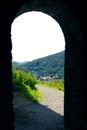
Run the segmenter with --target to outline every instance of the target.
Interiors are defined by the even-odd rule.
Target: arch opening
[[[21,64],[21,62],[25,63],[26,62],[31,62],[38,59],[53,55],[56,55],[60,53],[63,53],[62,56],[63,59],[60,60],[62,60],[62,64],[61,66],[63,67],[62,72],[62,76],[59,77],[58,73],[50,74],[42,74],[41,76],[39,71],[39,77],[51,78],[51,81],[53,77],[57,76],[57,80],[65,79],[64,78],[64,59],[65,43],[64,36],[61,28],[59,24],[50,16],[41,12],[32,11],[32,12],[25,13],[21,15],[17,18],[14,21],[12,25],[12,44],[13,48],[12,49],[13,61],[15,61]],[[63,116],[64,108],[63,103],[62,101],[61,111],[59,114]],[[35,72],[32,74],[37,74],[38,76],[38,72]],[[50,61],[54,63],[55,62],[59,62],[57,61]],[[23,55],[26,53],[28,55]],[[62,128],[63,126],[63,121],[62,123]],[[38,69],[36,70],[38,71]],[[54,67],[55,69],[55,66]],[[57,73],[57,70],[56,71]]]

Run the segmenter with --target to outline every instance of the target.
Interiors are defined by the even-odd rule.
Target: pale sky
[[[46,56],[60,52],[64,50],[65,50],[65,41],[62,30],[61,29],[59,25],[53,18],[48,15],[41,12],[37,12],[33,11],[32,12],[28,12],[23,14],[16,18],[12,24],[11,30],[12,48],[12,55],[13,59],[11,60],[19,62],[30,61]]]

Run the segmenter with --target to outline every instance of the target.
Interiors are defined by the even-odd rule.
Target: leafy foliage
[[[13,90],[19,94],[20,95],[30,99],[34,102],[38,102],[42,100],[43,93],[39,90],[38,91],[36,87],[35,86],[35,85],[37,82],[36,78],[30,73],[25,72],[21,70],[19,70],[13,69],[12,72],[12,76]]]
[[[13,84],[20,85],[20,84],[24,84],[29,86],[33,88],[37,82],[36,78],[30,73],[25,72],[20,70],[13,70],[13,76],[12,80]]]

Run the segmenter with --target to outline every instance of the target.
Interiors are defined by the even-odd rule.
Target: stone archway
[[[8,4],[6,8],[2,9],[2,13],[3,19],[0,24],[1,28],[1,37],[2,35],[1,41],[2,45],[0,54],[1,59],[0,70],[1,74],[2,74],[0,83],[1,87],[0,99],[0,103],[2,107],[0,109],[1,114],[0,121],[1,119],[0,125],[1,129],[5,129],[4,130],[8,128],[12,130],[14,129],[13,121],[14,121],[13,111],[12,102],[13,98],[12,94],[11,75],[11,52],[10,54],[11,48],[10,27],[12,22],[16,17],[25,12],[30,11],[42,11],[42,12],[47,14],[54,18],[60,25],[63,31],[65,38],[66,45],[65,48],[65,88],[64,115],[64,120],[65,128],[74,129],[85,129],[86,126],[84,116],[85,118],[85,111],[84,113],[85,107],[84,99],[85,99],[84,93],[85,87],[83,86],[84,80],[84,67],[83,69],[84,63],[84,53],[80,53],[82,52],[80,51],[84,52],[84,34],[82,24],[80,21],[79,16],[75,9],[75,6],[70,6],[68,2],[62,1],[61,0],[55,1],[51,0],[45,1],[37,0],[33,1],[31,0],[29,1],[24,1],[14,2],[14,6],[13,4],[9,2],[9,4],[13,6],[11,8]],[[3,42],[6,43],[4,47]],[[4,50],[4,55],[2,51],[2,50]],[[4,118],[5,120],[5,126],[4,123]],[[8,11],[5,10],[7,9]],[[3,115],[4,112],[4,117]]]

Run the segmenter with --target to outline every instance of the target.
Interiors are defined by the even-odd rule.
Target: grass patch
[[[24,97],[34,102],[40,102],[41,101],[43,97],[43,93],[35,87],[36,83],[37,83],[37,79],[36,78],[32,73],[23,71],[22,70],[18,70],[14,68],[13,67],[12,74],[12,78],[13,88],[14,92],[15,92],[19,95]]]
[[[38,81],[38,84],[42,86],[45,86],[57,89],[64,92],[64,81],[62,80],[60,81],[56,80],[52,80],[50,81]]]
[[[14,91],[18,93],[18,95],[22,96],[34,102],[38,102],[42,101],[43,95],[42,91],[38,90],[35,86],[33,89],[29,86],[25,85],[17,86],[18,85],[14,86]]]

